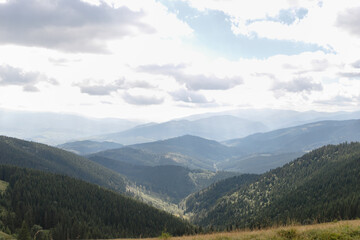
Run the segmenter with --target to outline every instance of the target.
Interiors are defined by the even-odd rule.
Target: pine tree
[[[31,238],[28,226],[25,221],[23,221],[22,226],[20,232],[18,236],[18,240],[31,240]]]

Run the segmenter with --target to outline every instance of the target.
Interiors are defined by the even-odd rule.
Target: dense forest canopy
[[[270,226],[276,224],[287,224],[293,222],[302,223],[323,222],[344,219],[354,219],[360,216],[360,143],[345,143],[338,145],[328,145],[313,151],[281,167],[261,175],[258,179],[247,184],[241,184],[232,189],[228,190],[227,181],[220,182],[216,185],[198,193],[187,199],[185,203],[189,212],[193,212],[193,222],[205,226],[213,226],[221,229],[237,227],[256,228]],[[224,193],[209,205],[204,204],[203,195],[210,196],[216,196],[216,192],[219,192],[219,188],[225,189]]]
[[[159,236],[163,230],[173,235],[180,235],[194,233],[195,229],[192,225],[169,214],[134,200],[98,186],[65,176],[52,174],[28,169],[0,165],[0,179],[10,184],[0,197],[1,217],[1,230],[13,233],[19,232],[24,220],[29,227],[37,226],[49,230],[53,239],[74,239],[134,237],[152,237]]]

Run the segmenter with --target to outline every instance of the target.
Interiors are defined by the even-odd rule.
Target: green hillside
[[[216,163],[226,159],[232,155],[232,149],[225,146],[215,141],[209,140],[194,136],[186,135],[185,136],[173,138],[165,140],[147,143],[132,145],[122,148],[103,151],[90,155],[90,156],[99,156],[132,164],[149,166],[170,165],[178,165],[195,169],[216,170]]]
[[[126,185],[124,178],[117,173],[110,170],[85,158],[79,156],[75,154],[56,148],[41,144],[3,136],[0,136],[0,164],[3,164],[16,166],[36,169],[44,171],[62,174],[77,178],[89,182],[115,190],[119,192],[125,192]]]
[[[135,165],[112,159],[96,156],[96,155],[89,158],[91,160],[121,174],[138,185],[145,187],[146,191],[153,193],[170,202],[177,203],[190,194],[196,191],[203,189],[216,181],[237,175],[237,173],[227,172],[214,172],[202,170],[193,170],[180,166],[171,165],[155,166],[151,166]]]
[[[204,226],[215,226],[221,228],[230,227],[253,228],[269,226],[275,224],[284,224],[292,222],[306,223],[331,221],[338,219],[353,219],[360,216],[360,143],[329,145],[313,151],[296,160],[289,163],[282,167],[268,172],[260,176],[258,180],[251,183],[239,186],[236,190],[225,194],[218,198],[211,206],[207,206],[203,209],[196,209],[193,221]],[[195,197],[190,205],[200,204],[202,197]]]
[[[194,193],[190,195],[185,199],[183,201],[180,205],[185,209],[186,209],[185,213],[190,213],[193,217],[193,221],[204,216],[211,207],[215,205],[220,198],[225,195],[231,194],[236,191],[241,187],[245,185],[255,181],[258,179],[259,175],[253,174],[245,174],[236,176],[225,179],[212,184],[212,185],[198,192]]]
[[[24,221],[31,228],[36,228],[50,230],[51,239],[81,239],[135,237],[150,237],[159,236],[164,230],[174,235],[192,234],[195,230],[193,226],[171,215],[134,200],[98,186],[65,176],[48,173],[27,169],[0,165],[0,179],[9,183],[5,193],[0,195],[0,205],[3,210],[1,217],[1,228],[14,233],[18,233]]]
[[[114,149],[122,147],[123,145],[117,143],[111,142],[101,142],[86,140],[82,141],[69,142],[56,146],[58,147],[65,150],[73,152],[80,155],[86,155],[110,149]]]
[[[219,143],[215,141],[202,138],[196,136],[187,135],[178,137],[165,140],[148,143],[132,145],[130,147],[147,151],[152,153],[161,154],[165,155],[177,162],[185,166],[195,169],[202,168],[200,169],[214,170],[218,170],[214,167],[214,163],[220,162],[232,156],[232,149]]]
[[[87,156],[89,158],[97,157],[101,157],[110,159],[127,163],[131,164],[148,166],[169,165],[180,165],[172,159],[160,154],[156,154],[139,149],[128,147],[122,147],[124,148],[112,149],[95,153]]]

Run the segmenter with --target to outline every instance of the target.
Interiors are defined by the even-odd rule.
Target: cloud
[[[36,87],[31,85],[27,85],[23,87],[23,90],[27,92],[39,92],[39,89]]]
[[[336,96],[326,100],[318,100],[313,102],[324,105],[339,106],[347,106],[355,104],[353,103],[357,104],[360,99],[359,97],[354,99],[355,98],[345,96],[341,96],[340,95]]]
[[[206,103],[210,103],[212,102],[207,100],[207,99],[204,95],[197,93],[193,91],[189,91],[185,89],[179,89],[179,90],[172,92],[169,93],[175,101],[180,101],[188,103],[197,103],[201,104]]]
[[[251,75],[258,77],[265,77],[269,78],[273,80],[276,80],[276,78],[274,74],[270,73],[254,73]]]
[[[91,80],[86,80],[81,83],[76,84],[74,85],[79,87],[81,92],[86,94],[98,96],[109,95],[113,92],[115,92],[119,90],[119,89],[123,89],[123,85],[125,81],[124,79],[119,79],[109,84],[105,84],[101,82],[94,84],[91,83]]]
[[[136,81],[134,81],[130,82],[130,81],[125,83],[124,86],[125,89],[139,88],[146,89],[153,89],[157,87],[153,85],[146,81],[138,80]]]
[[[169,75],[174,75],[186,68],[188,66],[185,64],[181,64],[175,65],[171,64],[159,65],[153,65],[149,64],[151,65],[143,65],[138,67],[137,70],[143,72],[152,73],[150,74]]]
[[[57,49],[74,52],[98,52],[105,53],[107,50],[103,40],[119,38],[140,33],[150,34],[155,32],[155,29],[141,21],[145,14],[143,11],[133,11],[126,7],[114,8],[101,1],[99,5],[92,5],[79,0],[56,0],[58,1],[46,0],[41,1],[35,0],[15,0],[0,4],[0,43],[8,43],[29,46],[37,46]]]
[[[42,82],[47,82],[53,85],[57,85],[58,84],[56,80],[51,78],[49,78],[37,72],[26,72],[19,68],[17,68],[7,65],[0,65],[0,86],[22,86],[24,91],[33,92],[39,91],[38,90],[35,86],[37,83]]]
[[[122,96],[125,102],[126,102],[133,105],[158,105],[164,102],[164,99],[153,96],[147,96],[137,95],[137,96],[129,94],[129,93],[126,92],[122,94]]]
[[[358,60],[350,65],[352,65],[352,67],[356,68],[360,68],[360,60]]]
[[[56,66],[65,66],[69,63],[75,62],[79,62],[82,60],[76,59],[77,60],[72,60],[64,58],[56,58],[50,57],[49,56],[48,61]]]
[[[283,91],[295,93],[303,92],[322,91],[323,87],[321,83],[315,83],[311,77],[298,77],[289,82],[278,82],[274,84],[272,90],[279,91]]]
[[[350,8],[339,14],[337,18],[336,25],[341,28],[346,30],[350,33],[356,36],[360,37],[360,24],[359,26],[360,18],[360,7],[356,7],[354,8]]]
[[[213,75],[195,74],[191,74],[183,73],[187,65],[183,64],[177,65],[167,64],[169,65],[146,65],[140,66],[136,69],[141,72],[146,72],[151,74],[155,74],[169,76],[174,78],[178,82],[185,85],[187,89],[196,91],[199,90],[226,90],[234,87],[243,83],[243,79],[239,76],[231,77],[223,77],[223,78]]]
[[[145,81],[126,81],[125,78],[121,78],[111,83],[105,83],[102,81],[93,81],[88,79],[83,81],[83,82],[75,84],[73,85],[79,87],[81,92],[84,93],[91,95],[98,96],[110,95],[111,93],[116,92],[119,90],[126,90],[136,88],[151,89],[156,88],[156,87]]]
[[[325,59],[315,59],[310,61],[310,66],[304,69],[297,72],[295,73],[299,75],[307,73],[316,72],[324,72],[330,65],[329,61]]]
[[[317,72],[321,72],[326,70],[329,66],[330,65],[328,60],[326,59],[314,59],[316,60],[312,60],[311,63],[312,67],[311,71]]]
[[[360,78],[360,72],[340,72],[338,75],[342,77],[351,78],[349,79],[356,78]]]

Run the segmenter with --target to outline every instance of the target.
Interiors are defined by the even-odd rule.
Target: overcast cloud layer
[[[144,15],[143,11],[136,12],[131,10],[125,6],[115,9],[104,3],[96,6],[77,0],[58,0],[54,1],[48,0],[12,0],[0,5],[0,42],[18,44],[29,46],[39,46],[74,52],[107,52],[104,40],[117,38],[139,33],[154,33],[155,29],[140,20]]]
[[[50,111],[69,112],[97,117],[114,117],[160,121],[197,113],[242,108],[273,108],[299,110],[337,111],[341,110],[352,111],[360,110],[360,2],[356,0],[340,1],[301,0],[247,1],[229,0],[225,1],[211,0],[121,0],[0,0],[0,108],[17,109],[33,111]]]

